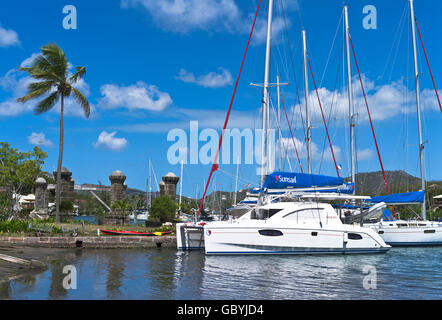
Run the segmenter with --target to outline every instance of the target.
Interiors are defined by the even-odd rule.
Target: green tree
[[[58,164],[57,168],[56,201],[56,222],[60,222],[60,195],[61,173],[63,153],[64,131],[63,121],[64,107],[64,100],[72,95],[81,107],[87,119],[90,114],[90,108],[89,103],[81,91],[72,86],[85,75],[86,71],[85,66],[75,67],[76,71],[73,75],[69,71],[69,64],[66,56],[62,49],[55,43],[52,43],[41,47],[41,54],[36,57],[31,63],[30,67],[20,67],[19,70],[26,72],[32,77],[40,81],[28,84],[28,94],[16,100],[20,102],[26,102],[32,99],[41,98],[47,96],[37,104],[35,108],[35,114],[38,115],[46,112],[53,108],[59,99],[61,101],[60,116],[60,134]]]
[[[117,200],[111,205],[111,209],[120,211],[123,214],[121,215],[126,215],[126,212],[132,210],[133,208],[132,203],[131,205],[130,201],[126,198],[122,200]]]
[[[177,204],[173,201],[167,196],[163,195],[153,200],[151,206],[149,215],[151,219],[163,222],[173,221],[175,219],[177,207]]]
[[[12,214],[14,203],[13,193],[26,194],[32,193],[37,177],[43,176],[41,171],[44,161],[47,157],[47,154],[38,147],[34,147],[33,151],[26,152],[22,152],[15,148],[12,148],[11,145],[5,142],[0,142],[0,187],[5,190],[6,197],[3,201],[3,206],[7,206]]]

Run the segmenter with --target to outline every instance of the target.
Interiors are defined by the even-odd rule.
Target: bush
[[[60,211],[62,212],[66,212],[73,211],[74,207],[73,203],[71,201],[67,200],[62,200],[60,203]]]
[[[150,211],[149,216],[149,220],[154,221],[166,222],[174,220],[176,215],[177,206],[175,202],[171,200],[168,196],[164,195],[153,200]]]
[[[7,220],[4,220],[0,221],[0,232],[5,233],[18,233],[26,231],[28,227],[28,222],[23,220],[13,220],[5,221]]]

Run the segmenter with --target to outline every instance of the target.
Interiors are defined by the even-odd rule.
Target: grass
[[[164,226],[156,228],[147,228],[143,226],[125,225],[100,225],[102,226],[86,223],[84,225],[84,231],[79,221],[73,222],[66,222],[55,224],[51,223],[47,225],[54,225],[52,233],[42,232],[42,237],[55,236],[59,237],[64,236],[70,237],[70,230],[77,229],[79,236],[86,236],[90,237],[97,236],[97,229],[104,229],[122,231],[128,231],[130,230],[140,232],[146,232],[175,231],[175,226]],[[14,230],[9,230],[5,228],[3,231],[0,231],[0,236],[21,237],[30,237],[35,236],[35,230],[27,230],[27,226],[28,222],[26,222],[26,228],[22,228]],[[61,234],[61,226],[66,231]]]

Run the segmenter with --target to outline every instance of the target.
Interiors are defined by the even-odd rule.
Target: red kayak
[[[143,232],[129,231],[125,231],[109,230],[99,229],[100,233],[108,235],[125,235],[144,236],[160,236],[172,233],[172,231],[154,232]]]

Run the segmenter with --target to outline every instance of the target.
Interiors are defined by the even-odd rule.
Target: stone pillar
[[[123,173],[123,172],[117,170],[117,171],[113,172],[109,177],[111,184],[111,206],[115,201],[124,199],[127,186],[124,183],[126,179],[126,177]]]
[[[43,213],[47,213],[48,211],[48,192],[47,188],[48,184],[44,178],[40,177],[36,179],[35,186],[35,203],[34,207],[35,211]]]
[[[71,172],[64,167],[62,167],[61,172],[61,176],[60,197],[60,201],[65,200],[67,200],[73,202],[74,198],[74,181],[71,176],[72,176],[72,172]],[[54,171],[53,174],[56,184],[57,182],[57,171]]]
[[[171,172],[168,173],[168,174],[161,178],[164,183],[164,189],[163,194],[169,196],[172,200],[176,202],[176,186],[179,180],[179,179],[176,175]],[[161,192],[161,183],[160,186],[160,195],[162,195]]]

